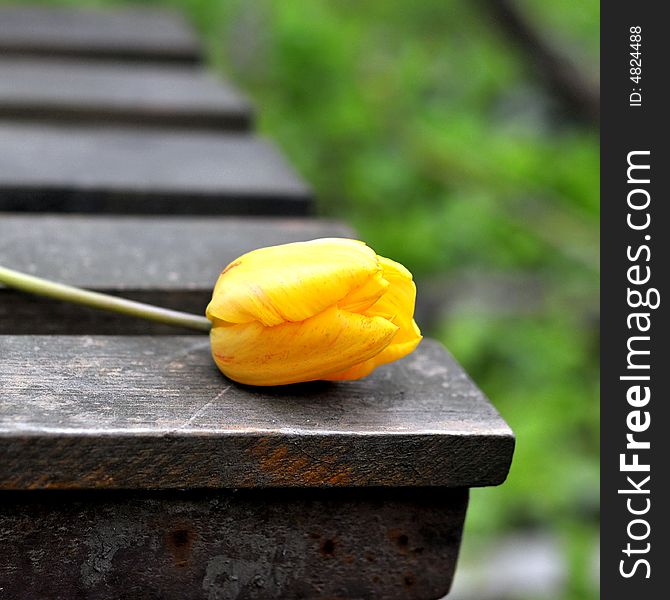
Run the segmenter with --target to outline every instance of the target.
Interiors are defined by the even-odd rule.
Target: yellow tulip
[[[362,242],[348,239],[328,238],[269,247],[249,252],[228,265],[217,281],[206,313],[213,326],[210,335],[213,358],[220,370],[231,379],[246,384],[262,386],[279,385],[316,380],[350,380],[365,376],[378,366],[398,359],[413,351],[421,340],[421,334],[413,318],[416,291],[410,272],[400,264],[378,255]]]

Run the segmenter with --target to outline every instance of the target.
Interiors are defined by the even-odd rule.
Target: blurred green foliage
[[[518,437],[515,459],[508,481],[497,489],[473,490],[465,541],[515,527],[546,527],[563,539],[571,568],[570,599],[596,597],[589,574],[597,534],[598,488],[598,288],[599,150],[597,128],[572,121],[556,104],[556,98],[543,88],[528,56],[506,38],[482,2],[467,0],[424,0],[419,2],[331,0],[164,0],[185,10],[205,37],[212,62],[249,93],[257,105],[260,129],[279,144],[318,194],[321,214],[343,218],[354,225],[375,250],[407,264],[420,281],[464,273],[524,275],[541,282],[544,292],[540,306],[518,312],[473,306],[459,309],[427,333],[438,336],[461,361],[511,425]],[[578,3],[519,0],[518,4],[539,31],[590,74],[597,73],[599,40],[599,2],[592,0]]]

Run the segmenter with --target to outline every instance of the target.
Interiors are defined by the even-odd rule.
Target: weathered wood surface
[[[194,33],[181,16],[172,12],[150,8],[116,6],[112,9],[74,8],[68,7],[22,6],[18,5],[0,6],[0,55],[47,56],[73,56],[97,59],[151,60],[193,63],[201,59],[201,51]]]
[[[210,356],[208,336],[0,336],[0,489],[71,488],[138,488],[424,486],[470,487],[500,484],[508,472],[514,445],[513,434],[488,401],[440,344],[425,339],[415,353],[359,381],[335,383],[320,382],[275,388],[253,388],[235,384],[219,373]]]
[[[342,598],[440,598],[448,591],[454,571],[467,500],[467,490],[408,489],[387,490],[301,490],[134,493],[64,492],[0,493],[0,586],[4,597],[31,600],[96,598],[100,600],[124,598],[191,599]]]
[[[312,197],[308,188],[271,144],[256,137],[237,134],[132,129],[126,128],[61,127],[38,125],[19,125],[2,121],[0,128],[0,210],[135,213],[142,214],[165,213],[193,214],[300,215],[310,211]]]
[[[0,264],[12,268],[65,283],[189,312],[203,314],[218,275],[225,266],[241,255],[255,248],[324,237],[354,237],[352,229],[333,221],[294,218],[288,219],[245,219],[233,217],[137,217],[61,215],[28,215],[6,214],[0,216]],[[58,333],[67,334],[104,334],[187,333],[185,329],[171,327],[29,295],[5,288],[0,283],[0,334]]]
[[[248,100],[226,83],[217,79],[200,69],[175,65],[124,64],[120,63],[100,64],[91,61],[51,60],[24,58],[0,58],[0,118],[7,118],[34,121],[109,124],[125,124],[195,128],[215,130],[248,130],[252,117],[251,105]]]

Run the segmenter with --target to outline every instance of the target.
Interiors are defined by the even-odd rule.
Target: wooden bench
[[[22,295],[0,287],[0,589],[13,598],[439,598],[448,592],[454,573],[470,487],[500,484],[506,478],[514,446],[514,434],[442,345],[425,339],[416,352],[360,381],[335,383],[316,382],[278,388],[253,388],[228,381],[213,365],[207,336]],[[158,127],[124,128],[128,115],[154,127],[160,119],[140,117],[148,102],[158,114],[157,99],[141,89],[140,77],[200,82],[201,71],[157,64],[167,61],[195,62],[201,53],[181,21],[169,14],[0,7],[0,55],[0,71],[29,82],[17,97],[31,110],[11,113],[11,84],[0,84],[0,112],[6,108],[0,128],[0,210],[22,211],[0,213],[0,264],[68,283],[173,308],[202,313],[220,269],[251,248],[319,237],[356,235],[337,222],[297,217],[311,211],[312,193],[275,150],[248,133],[230,133],[222,118],[215,132],[203,132],[209,109],[235,90],[194,85],[191,96],[171,96],[189,118],[168,119]],[[74,85],[70,93],[57,83],[64,72],[107,90],[123,80],[119,103]],[[52,86],[42,64],[24,55],[49,55],[57,75]],[[121,75],[114,59],[139,61]],[[88,214],[42,214],[45,210]]]

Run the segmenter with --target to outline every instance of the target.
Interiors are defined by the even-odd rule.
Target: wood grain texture
[[[0,118],[31,121],[70,123],[93,123],[101,125],[129,124],[143,126],[162,126],[222,130],[247,130],[253,117],[250,102],[227,83],[216,79],[200,69],[175,65],[124,64],[120,63],[98,64],[90,61],[17,58],[0,58]]]
[[[0,217],[0,264],[19,270],[65,283],[189,312],[203,314],[218,276],[225,266],[241,255],[255,248],[324,237],[354,237],[352,229],[333,221],[294,218],[246,219],[231,217],[149,217],[26,215],[6,214]],[[108,334],[185,333],[189,331],[37,297],[0,286],[0,334],[58,333],[65,334]]]
[[[191,214],[301,215],[311,212],[311,191],[270,143],[256,137],[233,134],[135,129],[24,125],[0,121],[0,210],[133,213],[140,214],[170,213]]]
[[[21,6],[17,5],[0,6],[0,55],[43,56],[72,56],[96,59],[152,60],[191,63],[197,62],[201,56],[199,45],[191,29],[180,15],[159,9],[134,7],[115,7],[111,10],[106,9],[34,6]]]
[[[337,598],[433,599],[443,597],[451,586],[467,502],[467,490],[411,489],[301,490],[134,493],[64,492],[0,493],[0,586],[5,597],[20,599],[97,599],[140,598],[168,600],[196,599]]]
[[[513,435],[500,416],[441,345],[425,339],[415,353],[357,382],[303,384],[276,388],[255,388],[238,385],[223,377],[212,362],[207,336],[0,336],[0,456],[0,489],[73,488],[108,488],[434,486],[467,487],[500,484],[508,473],[514,444]]]

